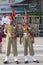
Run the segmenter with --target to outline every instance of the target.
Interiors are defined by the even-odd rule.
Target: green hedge
[[[30,15],[43,15],[43,11],[39,12],[41,11],[34,11],[36,12],[31,12]]]

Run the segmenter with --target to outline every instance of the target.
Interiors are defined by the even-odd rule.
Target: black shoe
[[[19,61],[15,61],[16,64],[19,64]]]
[[[25,61],[25,64],[29,62],[27,61]]]
[[[8,61],[4,61],[4,64],[8,64]]]
[[[39,63],[39,61],[37,60],[32,62]]]

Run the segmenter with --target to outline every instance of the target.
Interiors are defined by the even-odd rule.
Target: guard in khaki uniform
[[[17,57],[17,28],[16,23],[14,26],[13,24],[13,20],[12,16],[8,16],[9,22],[8,20],[9,24],[5,26],[4,31],[4,32],[6,36],[6,55],[4,63],[6,63],[4,64],[8,63],[8,57],[10,53],[11,44],[12,46],[14,56],[14,59],[17,64],[19,63]]]
[[[32,28],[33,27],[28,26],[28,21],[27,12],[25,12],[24,24],[22,25],[21,29],[23,33],[23,41],[24,51],[24,55],[25,63],[28,63],[28,55],[27,57],[28,53],[28,48],[29,46],[29,50],[31,57],[32,55],[33,62],[39,63],[39,61],[35,58],[34,53],[33,45],[34,41],[34,37],[32,31],[33,33]],[[21,39],[20,38],[20,40],[21,40]]]

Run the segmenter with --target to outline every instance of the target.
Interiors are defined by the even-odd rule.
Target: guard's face
[[[13,23],[13,19],[9,19],[9,24],[12,24]]]
[[[25,24],[28,24],[28,19],[24,19]]]
[[[25,23],[29,20],[25,19]]]

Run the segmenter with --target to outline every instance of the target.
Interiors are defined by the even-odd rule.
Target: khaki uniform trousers
[[[17,39],[12,38],[14,39],[12,39],[7,36],[6,39],[6,54],[8,57],[10,53],[11,45],[12,45],[13,52],[14,56],[17,56]]]
[[[23,35],[23,39],[24,51],[24,55],[27,56],[28,52],[28,46],[29,48],[29,52],[32,57],[34,54],[33,43],[32,45],[31,40],[29,36],[27,35]]]

